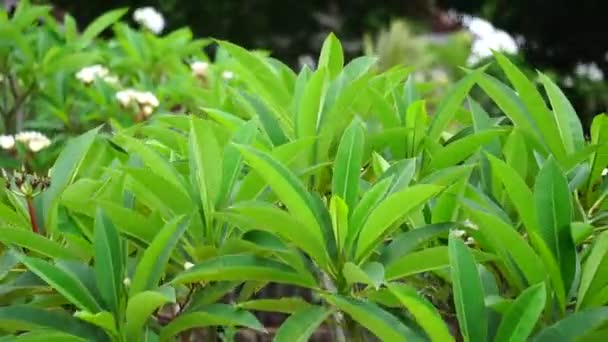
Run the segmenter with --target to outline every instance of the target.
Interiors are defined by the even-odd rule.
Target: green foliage
[[[604,116],[597,118],[591,141],[584,141],[567,99],[553,83],[543,79],[551,107],[532,82],[502,55],[495,56],[515,89],[487,75],[484,68],[471,71],[442,97],[437,108],[428,107],[405,66],[378,73],[371,58],[360,58],[345,63],[340,41],[331,34],[324,43],[317,70],[303,69],[297,74],[278,61],[227,42],[219,42],[221,53],[210,71],[228,64],[237,76],[231,82],[214,82],[213,74],[189,96],[198,99],[199,91],[209,95],[203,108],[187,115],[157,113],[147,120],[108,131],[99,126],[69,141],[52,168],[49,187],[36,196],[10,186],[0,194],[0,322],[0,335],[37,339],[45,332],[52,338],[123,341],[193,339],[203,336],[231,340],[240,329],[269,333],[253,312],[277,312],[290,315],[276,332],[275,339],[305,341],[320,327],[331,329],[336,337],[353,342],[375,338],[388,341],[514,341],[601,336],[606,319],[607,287],[606,198]],[[137,56],[151,53],[136,36],[164,50],[163,41],[183,30],[163,38],[131,30],[119,23],[114,25],[120,47]],[[120,15],[121,11],[108,13],[81,35],[67,32],[82,50],[107,43],[92,38]],[[269,284],[288,284],[314,293],[308,301],[298,295],[264,298],[255,295]],[[505,113],[493,118],[470,95],[477,84]],[[166,60],[159,74],[184,68]],[[175,100],[189,108],[186,96]],[[45,8],[31,7],[32,13],[44,12]]]

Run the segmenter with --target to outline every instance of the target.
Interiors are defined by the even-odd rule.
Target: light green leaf
[[[102,210],[98,208],[95,218],[95,222],[93,246],[95,251],[95,263],[94,268],[98,288],[105,303],[111,312],[117,314],[121,300],[122,288],[122,284],[124,276],[124,269],[123,254],[119,234],[115,227],[104,214]]]
[[[97,18],[90,24],[87,27],[81,35],[79,39],[80,46],[85,48],[88,43],[102,32],[108,27],[117,22],[120,18],[126,14],[128,9],[123,8],[105,12],[104,14]]]
[[[271,259],[247,255],[223,255],[206,260],[179,274],[172,281],[172,283],[180,284],[207,281],[237,280],[242,281],[260,281],[292,284],[310,288],[316,288],[316,282],[310,274],[299,273],[289,266]]]
[[[183,331],[197,327],[216,326],[241,326],[256,330],[265,333],[265,329],[255,317],[255,316],[248,312],[225,304],[214,304],[199,308],[196,312],[188,312],[181,315],[166,326],[160,330],[160,341],[167,341],[173,336]]]
[[[428,170],[436,170],[443,169],[447,167],[455,165],[462,161],[480,149],[484,145],[494,141],[494,139],[508,132],[503,129],[489,129],[481,132],[472,134],[457,140],[449,144],[432,154],[431,161],[427,167]]]
[[[309,307],[301,309],[292,314],[287,320],[282,323],[275,336],[274,341],[277,342],[307,342],[314,332],[333,311],[329,309],[321,306],[309,306]]]
[[[395,225],[401,223],[410,212],[424,204],[443,189],[442,187],[428,184],[420,184],[408,188],[388,196],[384,201],[380,202],[376,208],[372,211],[362,228],[359,237],[357,249],[357,260],[361,260],[369,255],[376,246],[378,242],[385,234],[390,227]]]
[[[144,252],[137,266],[130,288],[129,297],[133,297],[138,293],[147,290],[151,290],[156,288],[165,270],[165,268],[181,237],[188,225],[189,221],[183,217],[177,217],[166,223],[164,227],[160,230],[150,245]]]
[[[399,301],[412,315],[416,321],[424,330],[432,341],[455,341],[444,321],[439,313],[431,303],[417,293],[416,289],[408,285],[399,283],[392,283],[387,285],[390,291]]]
[[[534,342],[575,341],[580,338],[600,327],[608,320],[608,308],[604,307],[577,312],[572,314],[552,325],[544,329],[537,335],[533,339]]]
[[[529,337],[537,323],[537,321],[541,315],[546,302],[546,287],[544,283],[539,283],[523,291],[509,307],[508,311],[503,315],[501,323],[497,331],[494,341],[499,342],[511,342],[526,341]]]
[[[29,250],[52,258],[61,259],[80,259],[80,254],[71,249],[65,247],[54,241],[48,239],[39,234],[34,233],[30,230],[21,229],[21,228],[2,227],[0,230],[0,242],[7,244],[13,244],[25,248]]]
[[[348,284],[353,284],[360,283],[372,286],[377,289],[381,286],[384,281],[384,269],[383,265],[377,262],[371,262],[363,264],[361,267],[351,262],[345,262],[342,272]]]
[[[342,47],[337,37],[332,33],[330,33],[325,40],[322,46],[321,51],[319,58],[318,64],[318,68],[327,68],[329,75],[331,79],[335,78],[341,71],[344,63],[344,59]]]
[[[270,312],[276,312],[292,314],[310,307],[312,305],[299,297],[282,297],[284,298],[272,299],[256,299],[238,303],[237,307],[247,310]]]
[[[353,211],[358,198],[359,190],[359,182],[361,165],[363,160],[363,153],[365,141],[365,134],[360,120],[355,119],[345,131],[339,144],[335,159],[332,186],[332,194],[343,199],[346,204],[349,211]]]
[[[296,130],[298,138],[316,136],[319,128],[320,118],[323,106],[327,81],[326,83],[327,69],[321,68],[314,72],[311,78],[306,85],[296,117]]]
[[[598,294],[604,287],[608,285],[608,274],[606,271],[608,268],[608,232],[603,232],[596,238],[591,250],[591,252],[587,258],[583,267],[577,299],[577,310],[588,307],[592,298]]]
[[[26,256],[22,256],[22,263],[31,271],[43,280],[72,303],[80,309],[94,313],[102,311],[102,308],[85,286],[75,275],[63,269],[49,263],[41,259]]]
[[[82,320],[98,326],[102,328],[108,332],[112,335],[117,336],[116,323],[114,317],[111,313],[107,311],[103,311],[93,314],[89,312],[85,311],[79,311],[74,314],[74,316]]]
[[[417,341],[423,341],[424,339],[403,323],[399,319],[375,304],[367,301],[335,295],[322,295],[326,301],[335,306],[347,314],[355,321],[375,335],[382,341],[406,341],[410,342]]]
[[[173,303],[176,301],[175,290],[170,287],[162,287],[157,290],[151,290],[140,292],[128,300],[126,311],[126,333],[130,341],[139,341],[144,327],[147,321],[151,317],[155,310],[168,303]]]

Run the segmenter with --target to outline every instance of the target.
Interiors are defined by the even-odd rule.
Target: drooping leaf
[[[0,230],[0,242],[7,244],[11,244],[16,245],[52,258],[63,259],[77,259],[81,256],[71,249],[65,247],[52,240],[47,239],[39,234],[34,233],[30,230],[8,227],[2,227]]]

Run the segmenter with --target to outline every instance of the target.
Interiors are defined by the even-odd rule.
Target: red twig
[[[36,214],[33,202],[33,199],[30,197],[26,197],[27,204],[32,228],[32,231],[37,234],[39,234],[39,226],[37,221]]]

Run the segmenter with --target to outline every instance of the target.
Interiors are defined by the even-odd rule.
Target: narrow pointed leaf
[[[340,142],[336,155],[333,177],[332,194],[343,198],[350,212],[353,211],[359,194],[359,182],[365,139],[365,133],[359,120],[354,120],[344,133]]]
[[[501,323],[497,331],[494,341],[499,342],[508,342],[527,341],[544,309],[546,298],[546,287],[544,283],[539,283],[523,291],[509,307],[508,311],[503,315]]]
[[[103,299],[110,311],[114,313],[118,313],[122,290],[122,284],[124,277],[124,271],[123,254],[119,234],[115,227],[103,213],[102,209],[98,209],[95,218],[95,226],[93,246],[95,251],[95,263],[94,268],[97,285]]]
[[[294,313],[281,325],[276,334],[274,340],[276,342],[307,342],[314,332],[332,312],[330,309],[320,306],[310,306],[310,307],[302,309]]]

